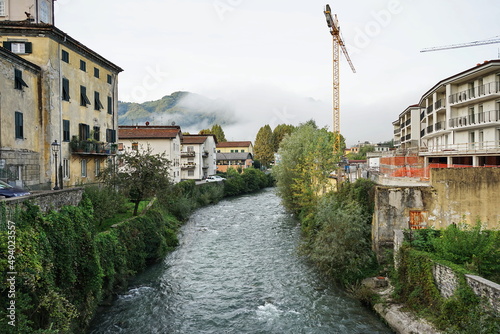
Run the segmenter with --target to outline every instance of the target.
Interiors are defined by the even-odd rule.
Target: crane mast
[[[340,148],[340,75],[340,65],[339,61],[340,55],[340,49],[341,49],[354,74],[356,72],[348,53],[340,33],[340,28],[338,22],[337,15],[332,16],[330,6],[327,4],[324,11],[328,27],[329,27],[333,42],[333,131],[335,135],[334,150],[335,153],[339,152]]]

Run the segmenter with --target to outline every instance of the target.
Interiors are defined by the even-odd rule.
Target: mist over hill
[[[214,100],[198,94],[187,92],[175,92],[155,101],[149,101],[142,103],[118,102],[118,121],[119,125],[144,125],[147,121],[152,125],[169,125],[173,124],[181,126],[182,130],[198,131],[210,127],[214,124],[225,125],[231,125],[237,122],[234,111],[227,102],[220,99]]]

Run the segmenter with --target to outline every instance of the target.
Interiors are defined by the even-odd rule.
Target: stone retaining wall
[[[481,277],[473,275],[465,275],[467,283],[478,296],[483,297],[488,300],[490,304],[496,311],[500,313],[500,285],[493,282],[485,279]]]
[[[29,201],[36,205],[38,205],[42,211],[54,210],[58,211],[60,209],[64,206],[69,205],[73,205],[75,206],[79,204],[82,198],[84,189],[82,188],[71,188],[67,189],[52,191],[47,191],[36,193],[26,196],[15,198],[11,198],[0,200],[4,202],[7,206],[14,207],[18,205],[22,205],[25,201]]]

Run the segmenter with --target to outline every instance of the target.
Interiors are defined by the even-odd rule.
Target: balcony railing
[[[427,147],[421,147],[420,150],[421,154],[425,155],[440,154],[453,155],[470,154],[481,153],[479,154],[488,153],[500,153],[500,141],[483,141],[481,142],[475,142],[455,144],[451,144],[439,145]]]
[[[423,120],[425,116],[425,112],[422,111],[420,114],[420,121],[422,121]]]
[[[493,82],[489,83],[473,88],[456,93],[449,96],[448,100],[450,104],[464,102],[471,99],[482,96],[485,96],[498,93],[500,92],[500,82],[496,81],[498,82]]]
[[[431,125],[427,127],[426,130],[427,134],[429,134],[433,132],[434,132],[434,125]]]
[[[432,104],[428,106],[426,110],[427,110],[427,114],[433,113],[431,112],[434,110],[434,106]]]
[[[399,127],[398,129],[394,129],[394,134],[396,134],[400,133],[401,129]]]
[[[181,165],[181,169],[195,169],[196,167],[196,163],[186,163]]]
[[[420,133],[420,136],[423,137],[425,136],[426,132],[425,128],[424,130],[423,128]]]
[[[444,121],[440,121],[435,124],[435,131],[445,130],[446,122]]]
[[[203,151],[202,153],[202,157],[205,158],[207,158],[209,156],[209,152],[207,151]]]
[[[181,152],[181,157],[193,157],[195,156],[195,152],[193,151],[183,151],[185,152]]]
[[[449,126],[452,128],[466,127],[475,125],[491,123],[498,122],[500,121],[500,110],[493,110],[464,116],[453,118],[449,120]]]
[[[445,106],[444,100],[443,99],[439,99],[441,100],[436,101],[434,105],[434,109],[437,110],[441,109],[439,108],[444,108]]]
[[[70,149],[72,154],[83,155],[112,155],[116,154],[118,146],[117,144],[111,143],[98,142],[86,140],[73,140],[69,142]]]
[[[406,126],[410,125],[411,121],[411,118],[407,119],[407,121],[405,122],[405,126]]]

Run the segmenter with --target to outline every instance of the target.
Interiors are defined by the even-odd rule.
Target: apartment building
[[[217,142],[214,135],[183,135],[182,139],[181,158],[181,179],[185,180],[189,179],[198,180],[204,179],[210,175],[214,175],[216,171],[216,146]]]
[[[406,108],[399,116],[397,120],[393,122],[394,136],[394,146],[399,149],[406,150],[418,150],[420,139],[420,122],[419,118],[421,109],[419,105],[411,105]]]
[[[491,60],[477,65],[464,71],[442,80],[424,94],[420,100],[419,105],[422,110],[420,117],[420,155],[424,157],[426,164],[438,163],[450,166],[454,165],[471,166],[500,166],[500,60]]]
[[[9,52],[40,68],[40,80],[35,84],[24,86],[21,81],[22,91],[28,92],[36,86],[36,103],[37,118],[23,116],[17,119],[18,124],[22,120],[24,129],[37,128],[32,132],[24,131],[26,139],[16,138],[19,149],[31,151],[39,155],[40,180],[38,185],[34,185],[32,180],[26,177],[23,182],[33,188],[52,188],[55,184],[57,170],[58,188],[96,182],[96,176],[105,163],[112,159],[115,148],[117,124],[118,84],[118,75],[122,69],[71,37],[51,24],[54,20],[53,11],[53,1],[39,0],[0,0],[0,45]],[[15,94],[13,99],[8,99],[8,105],[3,105],[3,110],[17,111]],[[1,126],[3,134],[13,130],[10,124],[2,122]],[[59,150],[57,167],[52,150],[55,143]],[[37,140],[30,141],[30,136],[38,136]],[[0,56],[7,62],[4,51]],[[2,149],[8,148],[2,142]]]
[[[151,149],[152,154],[165,154],[165,157],[170,161],[170,165],[164,167],[169,168],[172,182],[177,183],[181,181],[181,143],[183,136],[179,126],[154,126],[147,125],[143,126],[119,126],[119,130],[118,134],[119,140],[119,150],[144,150]]]
[[[217,145],[217,153],[251,153],[253,156],[253,145],[251,141],[228,141],[224,142],[219,142]]]

